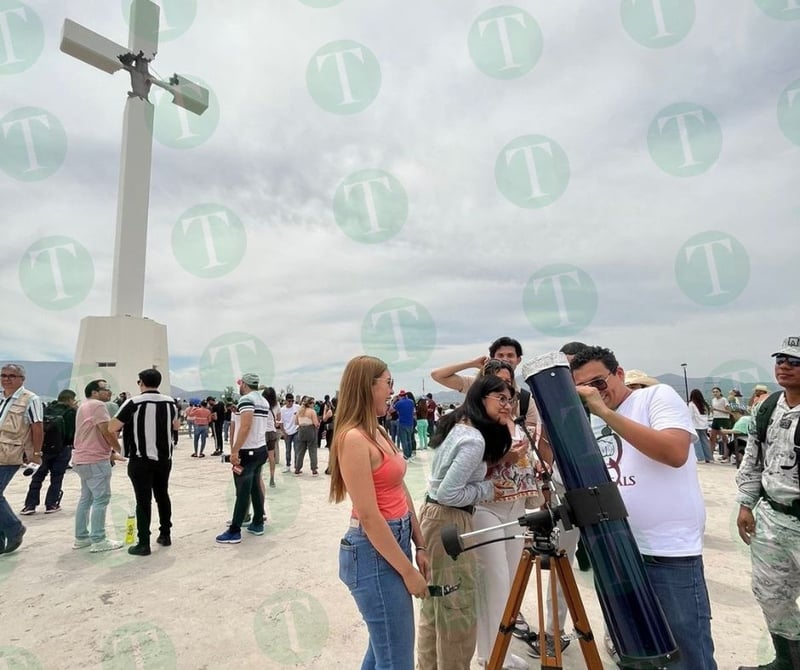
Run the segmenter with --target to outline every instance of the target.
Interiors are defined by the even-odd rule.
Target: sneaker
[[[318,472],[317,470],[313,470],[312,472],[312,476],[318,476]]]
[[[269,485],[270,488],[275,488],[276,486],[275,482],[274,480],[270,480]]]
[[[128,548],[128,553],[132,555],[146,556],[151,554],[151,550],[149,545],[139,543]]]
[[[526,639],[530,633],[530,629],[523,615],[520,612],[518,615],[513,628],[512,633],[514,636],[520,639]]]
[[[190,457],[195,457],[195,459],[198,455],[196,453],[192,453],[191,455],[190,453]]]
[[[245,529],[250,533],[259,536],[264,534],[264,527],[263,523],[259,524],[251,523]]]
[[[301,470],[295,470],[294,473],[297,476],[301,475],[303,471]]]
[[[537,639],[528,641],[530,648],[527,653],[534,658],[541,658],[541,641],[537,635]],[[549,657],[553,657],[555,654],[555,645],[553,636],[547,634],[545,635],[546,645],[546,652]],[[568,647],[571,641],[572,640],[563,634],[560,638],[560,647],[562,652]]]
[[[284,473],[289,473],[291,472],[291,468],[287,466],[281,471]]]
[[[102,552],[115,550],[123,548],[123,542],[105,539],[101,541],[96,543],[92,543],[91,546],[90,553],[98,553]]]
[[[235,544],[241,542],[241,532],[232,532],[229,530],[221,534],[216,537],[216,542],[223,544]]]
[[[55,505],[46,507],[45,514],[50,514],[55,513],[61,511],[61,507],[59,503]]]
[[[6,539],[6,545],[3,553],[10,553],[16,550],[21,544],[23,540],[23,537],[26,532],[26,527],[22,526],[20,531],[17,535],[13,537],[9,536]]]
[[[199,458],[204,458],[207,456],[203,453],[200,453],[199,456]]]
[[[87,539],[76,539],[71,547],[74,549],[80,549],[88,547],[92,545],[91,539],[85,538]]]
[[[162,546],[171,546],[171,536],[162,534],[157,537],[156,543]]]
[[[21,510],[20,514],[23,515],[32,515],[36,513],[36,511],[35,507],[28,507],[26,506]]]

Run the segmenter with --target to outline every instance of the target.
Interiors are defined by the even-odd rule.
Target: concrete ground
[[[43,507],[23,520],[28,530],[22,547],[11,555],[0,555],[0,669],[187,670],[237,668],[300,668],[356,670],[359,666],[368,637],[353,601],[337,576],[338,542],[347,525],[349,506],[327,503],[328,477],[311,477],[308,462],[301,477],[277,472],[277,488],[267,490],[268,522],[264,537],[245,535],[240,545],[217,545],[214,540],[231,516],[233,494],[229,467],[213,457],[193,459],[187,436],[181,436],[170,485],[173,504],[173,546],[165,549],[154,544],[151,557],[131,557],[124,549],[99,555],[72,549],[74,508],[79,494],[79,480],[72,470],[66,473],[61,513],[45,515]],[[750,591],[749,554],[735,532],[735,467],[717,464],[698,467],[707,506],[705,565],[712,606],[716,657],[720,670],[734,670],[742,663],[766,662],[771,654],[763,619]],[[108,529],[110,538],[122,539],[134,496],[123,464],[114,468]],[[595,633],[602,637],[602,624],[589,573],[575,572]],[[416,500],[421,499],[431,452],[423,451],[409,469],[407,480]],[[15,511],[21,509],[29,480],[19,472],[5,493]],[[577,642],[565,650],[564,667],[569,670],[585,667]],[[536,615],[536,599],[533,581],[526,594],[523,610],[531,621]],[[514,639],[513,651],[526,658],[526,645]],[[321,449],[320,472],[324,472],[329,452]],[[606,668],[615,667],[601,649]],[[538,668],[540,662],[530,659],[530,668]]]

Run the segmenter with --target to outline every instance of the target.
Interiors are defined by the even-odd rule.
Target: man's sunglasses
[[[800,367],[800,358],[784,355],[780,355],[775,357],[775,365],[789,364],[792,367]]]
[[[607,381],[610,376],[614,374],[614,371],[608,373],[604,378],[597,379],[585,382],[580,385],[593,387],[599,391],[605,391],[608,387]]]

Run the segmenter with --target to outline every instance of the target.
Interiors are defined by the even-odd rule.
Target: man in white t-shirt
[[[299,427],[297,423],[296,417],[298,409],[294,402],[294,397],[292,393],[287,393],[285,397],[285,404],[280,410],[280,420],[285,443],[285,454],[286,458],[284,472],[286,473],[291,472],[293,447]]]
[[[270,409],[265,399],[258,390],[260,379],[256,373],[245,373],[239,384],[240,399],[237,404],[239,422],[231,448],[230,461],[232,468],[236,496],[233,515],[227,530],[216,537],[216,542],[222,544],[237,544],[241,542],[241,530],[248,508],[252,504],[252,522],[245,528],[250,534],[257,535],[264,535],[264,496],[261,479],[263,466],[267,459],[266,431],[268,414]]]
[[[578,351],[570,364],[579,395],[591,413],[601,452],[606,460],[611,480],[617,483],[628,513],[628,521],[644,561],[647,573],[679,649],[680,657],[670,670],[717,670],[710,628],[711,614],[703,567],[702,545],[705,522],[705,508],[697,476],[696,458],[688,458],[696,435],[687,406],[671,387],[661,384],[633,391],[625,386],[623,371],[611,350],[594,346]]]
[[[73,548],[78,549],[90,546],[92,553],[121,549],[123,542],[106,539],[105,526],[106,512],[111,494],[112,457],[121,450],[117,436],[109,430],[110,416],[104,399],[109,396],[107,382],[101,379],[89,382],[85,388],[86,399],[78,408],[75,419],[75,432],[72,456],[73,469],[79,476],[81,483],[81,494],[75,513],[75,537]]]

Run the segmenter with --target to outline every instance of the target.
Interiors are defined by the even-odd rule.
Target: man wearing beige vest
[[[3,366],[0,372],[3,393],[0,399],[0,553],[11,553],[20,546],[26,529],[11,509],[4,495],[6,487],[26,459],[40,465],[43,435],[42,420],[43,414],[41,401],[36,395],[24,388],[25,370],[21,365],[9,363]]]

